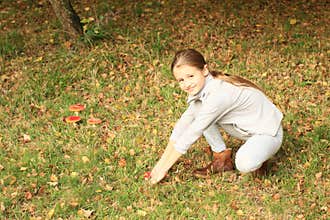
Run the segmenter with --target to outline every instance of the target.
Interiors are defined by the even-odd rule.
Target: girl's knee
[[[254,171],[260,167],[263,164],[259,162],[254,158],[248,155],[244,155],[236,154],[235,163],[236,169],[243,173],[246,173]]]

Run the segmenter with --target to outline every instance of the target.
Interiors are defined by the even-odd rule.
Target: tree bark
[[[49,0],[57,17],[60,21],[67,36],[68,36],[75,39],[83,35],[83,31],[79,16],[77,14],[74,10],[71,4],[70,0]]]

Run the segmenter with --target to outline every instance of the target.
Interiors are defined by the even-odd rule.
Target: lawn
[[[330,135],[330,92],[329,83],[330,32],[329,27],[330,7],[326,0],[314,1],[261,1],[228,1],[195,0],[177,1],[72,1],[75,9],[84,23],[85,36],[80,39],[65,39],[62,28],[47,0],[34,1],[30,0],[11,1],[4,0],[0,4],[0,219],[229,219],[330,219],[329,145]],[[186,107],[186,95],[180,91],[170,71],[170,65],[175,51],[193,47],[205,55],[211,69],[242,76],[261,86],[265,92],[283,112],[284,141],[281,149],[271,161],[271,173],[261,179],[241,174],[237,171],[229,172],[206,179],[195,179],[192,174],[193,170],[206,164],[210,159],[203,149],[208,145],[204,139],[199,140],[179,161],[160,184],[151,187],[144,179],[144,172],[151,170],[163,151],[174,124]],[[235,152],[242,142],[225,135],[226,142]],[[82,118],[79,123],[65,123],[64,117],[77,114]],[[87,107],[79,113],[70,112],[69,107],[77,102]],[[90,125],[86,121],[92,117],[101,118],[102,124]]]

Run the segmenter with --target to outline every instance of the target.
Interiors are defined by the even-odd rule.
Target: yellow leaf
[[[130,149],[129,152],[130,155],[133,156],[135,155],[135,153],[134,149]]]
[[[110,164],[111,162],[112,161],[108,158],[105,158],[104,160],[105,164]]]
[[[265,186],[270,186],[271,185],[271,181],[267,179],[265,179],[264,182]]]
[[[81,209],[79,210],[78,210],[77,214],[80,216],[82,216],[86,218],[89,218],[92,214],[94,211],[95,210],[89,210]]]
[[[12,179],[10,181],[9,184],[12,185],[15,183],[16,183],[16,177],[14,176],[9,177]]]
[[[113,187],[108,184],[106,184],[104,188],[106,189],[104,190],[111,191],[113,190]]]
[[[72,201],[68,204],[72,207],[76,207],[80,204],[76,201]]]
[[[137,213],[139,216],[146,216],[147,214],[147,212],[142,210],[138,210]]]
[[[46,218],[47,220],[52,219],[53,215],[54,217],[55,209],[53,208],[50,210],[49,211],[47,214]]]
[[[320,179],[322,176],[322,172],[317,173],[315,175],[316,179]]]
[[[6,208],[4,205],[4,202],[1,202],[0,205],[0,211],[4,212]]]
[[[35,62],[39,62],[43,60],[43,59],[42,55],[41,57],[38,57],[35,61]]]
[[[78,173],[76,172],[71,172],[70,176],[73,177],[77,177],[78,175]]]
[[[82,159],[83,163],[88,163],[90,161],[88,157],[87,156],[83,156]]]
[[[238,216],[242,216],[244,214],[242,210],[237,210],[237,212],[236,212]]]
[[[295,19],[290,19],[290,21],[289,21],[291,25],[295,25],[297,22],[297,20]]]

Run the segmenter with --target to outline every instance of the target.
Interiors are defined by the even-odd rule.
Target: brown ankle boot
[[[193,172],[194,176],[204,178],[209,176],[210,174],[221,173],[225,171],[228,171],[233,170],[233,166],[231,156],[231,149],[226,149],[226,150],[219,153],[217,153],[213,152],[213,161],[207,166],[203,168],[197,169]]]
[[[268,163],[266,160],[262,165],[261,167],[256,170],[252,172],[252,176],[256,178],[259,177],[265,176],[266,175],[268,170],[267,171]]]

